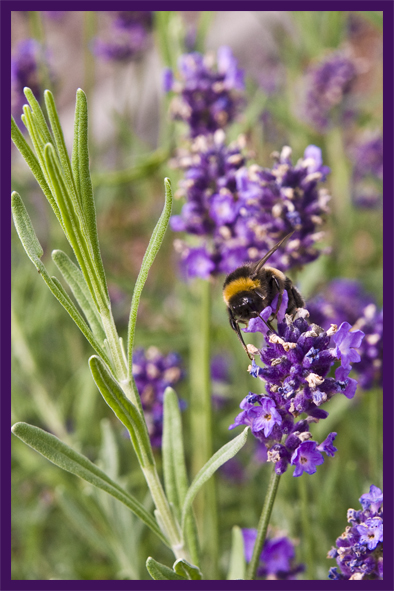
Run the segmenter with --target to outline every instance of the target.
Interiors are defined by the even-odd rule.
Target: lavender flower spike
[[[306,319],[307,310],[298,310],[294,317],[284,314],[287,304],[286,300],[282,302],[278,315],[277,333],[271,330],[261,329],[266,345],[258,353],[263,366],[258,365],[254,359],[248,370],[252,376],[265,382],[266,394],[258,395],[250,392],[240,404],[242,411],[236,418],[230,429],[243,425],[249,425],[253,434],[267,448],[267,460],[275,463],[275,472],[282,475],[291,463],[295,468],[293,476],[297,477],[305,473],[314,474],[318,465],[322,464],[324,460],[322,452],[332,457],[337,450],[333,444],[336,434],[331,432],[320,445],[312,440],[309,425],[317,420],[326,418],[329,414],[320,407],[336,393],[341,393],[350,398],[354,395],[357,384],[356,380],[348,377],[351,367],[351,361],[355,358],[353,344],[360,345],[363,335],[361,331],[349,333],[350,324],[344,322],[338,331],[334,324],[327,331],[315,324],[309,325]],[[343,365],[336,368],[335,377],[329,377],[330,369],[340,361]],[[259,330],[259,325],[256,321],[252,330]]]
[[[234,120],[243,103],[242,92],[244,88],[243,71],[238,68],[237,61],[228,47],[222,47],[218,49],[216,69],[213,57],[209,55],[204,56],[196,52],[182,55],[179,60],[178,67],[178,79],[171,75],[167,69],[164,79],[164,89],[175,93],[170,109],[173,119],[184,121],[188,125],[190,137],[194,138],[200,135],[207,135],[223,128]]]
[[[179,355],[175,353],[170,353],[165,356],[155,347],[151,347],[145,351],[142,349],[136,349],[133,356],[133,374],[138,391],[140,395],[145,416],[152,445],[155,447],[160,447],[161,443],[163,423],[163,409],[164,391],[169,386],[173,387],[183,378],[183,372]]]
[[[361,512],[349,508],[347,518],[349,525],[344,532],[336,541],[336,547],[331,549],[327,557],[331,559],[335,558],[339,569],[335,567],[330,568],[328,578],[335,580],[358,580],[367,579],[372,580],[383,579],[383,493],[378,487],[371,485],[370,492],[363,495],[359,500],[362,506]]]

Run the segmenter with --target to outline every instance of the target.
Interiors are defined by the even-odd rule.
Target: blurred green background
[[[170,177],[174,192],[183,173],[168,164],[181,140],[182,128],[167,117],[168,99],[161,90],[161,68],[176,64],[189,31],[197,31],[196,48],[203,51],[229,44],[246,74],[246,111],[228,131],[229,140],[244,132],[255,163],[270,167],[270,152],[291,145],[294,164],[311,142],[322,148],[324,162],[332,169],[326,183],[332,196],[323,246],[332,250],[298,272],[296,280],[307,300],[336,276],[357,279],[382,306],[382,210],[355,207],[351,200],[352,162],[347,149],[364,131],[382,129],[382,14],[361,12],[226,12],[214,13],[185,12],[156,14],[150,46],[137,62],[117,64],[96,59],[90,51],[93,38],[109,29],[107,13],[68,12],[56,21],[40,13],[12,13],[12,45],[32,36],[47,45],[52,74],[52,84],[68,144],[72,139],[75,90],[80,86],[87,92],[90,116],[91,162],[102,254],[119,332],[125,338],[131,295],[143,255],[163,203],[163,177]],[[13,355],[12,422],[23,421],[46,428],[97,463],[151,509],[147,488],[122,427],[103,402],[91,378],[87,361],[93,351],[41,281],[13,230],[12,239],[12,272]],[[12,437],[12,579],[150,579],[144,565],[148,554],[170,565],[173,557],[120,503],[58,468]],[[353,401],[337,396],[326,405],[330,418],[314,426],[313,435],[319,442],[331,431],[337,431],[338,454],[321,465],[313,477],[305,476],[313,535],[316,578],[325,579],[332,562],[325,555],[345,528],[347,508],[358,508],[358,499],[371,485],[382,486],[382,391],[375,387],[365,392],[358,390]],[[136,346],[156,346],[164,353],[175,350],[182,356],[186,377],[176,391],[181,398],[189,402],[189,362],[202,282],[185,283],[179,276],[177,256],[173,247],[174,234],[169,230],[148,278],[138,316]],[[338,47],[346,47],[364,66],[354,93],[358,114],[350,125],[320,135],[299,117],[297,103],[305,69]],[[220,569],[224,578],[228,567],[232,525],[256,527],[271,469],[255,460],[252,436],[234,461],[233,468],[242,467],[242,479],[222,469],[217,476],[220,536]],[[214,413],[214,451],[230,438],[229,428],[247,391],[259,391],[260,385],[246,373],[245,355],[230,328],[221,294],[222,277],[212,283],[211,354],[222,354],[229,359],[230,375],[224,390],[226,403]],[[50,272],[56,273],[49,254],[55,247],[69,251],[52,212],[19,154],[13,147],[12,188],[22,195],[45,253],[42,259]],[[304,561],[301,533],[300,482],[289,469],[282,478],[271,521],[273,528],[297,541],[297,561]],[[256,73],[264,73],[268,63],[279,67],[280,91],[269,93],[257,82]],[[188,436],[190,403],[182,415],[189,462],[193,451]],[[269,124],[261,121],[263,109],[270,113]],[[183,200],[175,202],[174,213],[179,213]]]

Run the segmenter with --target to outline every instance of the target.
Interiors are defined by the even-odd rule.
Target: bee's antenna
[[[274,252],[293,234],[295,230],[294,230],[288,234],[269,251],[261,260],[256,263],[253,273],[251,277],[253,280],[258,274],[261,269]]]

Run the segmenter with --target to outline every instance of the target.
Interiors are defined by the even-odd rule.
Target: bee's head
[[[258,316],[263,308],[262,298],[255,292],[251,290],[252,291],[242,291],[232,296],[229,302],[229,307],[231,308],[234,318],[239,321],[247,322],[252,318]]]

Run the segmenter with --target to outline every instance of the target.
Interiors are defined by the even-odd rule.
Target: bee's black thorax
[[[288,304],[286,313],[293,314],[298,307],[302,307],[304,303],[303,299],[296,288],[292,284],[291,280],[280,271],[272,267],[266,266],[260,269],[258,273],[254,273],[254,263],[241,266],[227,276],[223,286],[223,295],[232,317],[237,320],[243,322],[247,322],[252,318],[258,316],[266,307],[271,305],[273,300],[278,293],[282,293],[286,290],[288,294]]]

